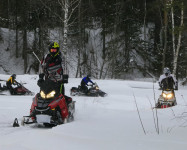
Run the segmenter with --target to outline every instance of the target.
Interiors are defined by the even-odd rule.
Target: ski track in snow
[[[8,96],[0,95],[0,150],[49,150],[53,149],[74,150],[126,150],[124,149],[133,150],[164,150],[168,149],[173,150],[186,150],[187,142],[186,114],[183,112],[187,112],[187,96],[186,87],[179,86],[179,90],[175,92],[178,105],[171,108],[157,110],[158,116],[159,134],[157,134],[154,123],[153,114],[155,115],[156,111],[155,108],[152,113],[150,102],[154,107],[154,99],[157,100],[161,92],[158,88],[158,83],[136,81],[116,80],[94,80],[104,92],[108,93],[108,97],[80,97],[76,96],[71,98],[76,101],[75,105],[76,109],[75,118],[73,122],[62,125],[52,128],[44,128],[40,126],[32,125],[18,127],[16,128],[12,127],[12,124],[15,118],[18,118],[19,124],[23,116],[29,115],[30,108],[33,96]],[[23,85],[36,94],[39,90],[37,83],[38,75],[17,75],[17,82],[27,83]],[[70,78],[69,83],[65,85],[66,93],[69,97],[70,88],[74,86],[77,87],[80,83],[81,79]],[[137,103],[140,114],[146,132],[146,136],[144,133],[138,117],[137,109],[135,103],[135,98]],[[0,79],[6,80],[10,77],[7,75],[0,75]]]

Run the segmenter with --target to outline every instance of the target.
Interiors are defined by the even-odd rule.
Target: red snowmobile
[[[27,124],[37,123],[38,124],[44,124],[42,125],[47,126],[51,127],[54,126],[68,122],[73,121],[74,119],[75,105],[75,101],[69,101],[67,100],[72,98],[65,96],[60,93],[59,86],[54,82],[50,80],[44,80],[40,88],[40,93],[37,93],[35,97],[33,99],[32,106],[31,104],[30,116],[24,116],[22,121],[22,125]]]

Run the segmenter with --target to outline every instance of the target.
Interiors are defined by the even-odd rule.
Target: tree
[[[173,47],[173,54],[174,52],[173,56],[174,54],[173,67],[173,72],[174,76],[176,76],[177,64],[179,53],[181,45],[182,32],[184,24],[183,21],[184,23],[184,5],[183,1],[179,4],[181,4],[180,7],[181,11],[180,20],[180,25],[178,33],[178,40],[176,49],[175,47],[175,38],[174,29],[175,31],[174,27],[175,29],[174,22],[174,11],[173,6],[171,7],[172,23],[172,31]],[[173,4],[173,0],[171,0],[171,4]]]

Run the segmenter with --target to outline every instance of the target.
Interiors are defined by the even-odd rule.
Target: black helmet
[[[16,78],[16,74],[13,74],[12,76],[15,80]]]
[[[56,56],[59,52],[59,48],[60,48],[58,43],[56,42],[52,42],[49,46],[49,51],[52,56]]]
[[[91,75],[89,74],[86,76],[89,78],[91,78]]]
[[[163,73],[167,76],[171,73],[169,68],[167,66],[165,69],[164,67]]]

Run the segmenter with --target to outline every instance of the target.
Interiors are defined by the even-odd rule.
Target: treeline
[[[186,33],[187,2],[184,0],[0,0],[0,27],[8,29],[10,38],[7,48],[15,57],[24,59],[24,72],[29,73],[30,69],[34,69],[37,73],[39,64],[32,54],[33,51],[41,58],[48,50],[47,46],[50,41],[54,40],[59,42],[61,46],[61,51],[65,57],[67,64],[67,70],[75,72],[74,76],[78,77],[90,73],[97,78],[131,78],[133,74],[142,73],[143,76],[158,76],[162,71],[163,67],[170,67],[178,77],[186,77],[187,73],[187,55],[186,51],[187,43]],[[0,39],[3,40],[1,34]]]

